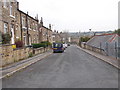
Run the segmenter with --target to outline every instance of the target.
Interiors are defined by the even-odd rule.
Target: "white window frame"
[[[35,23],[36,29],[37,31],[38,28],[37,23],[36,25]]]
[[[22,28],[25,28],[25,17],[22,17]]]
[[[23,36],[24,40],[24,44],[26,47],[27,43],[26,40],[27,42],[26,37],[27,36]]]
[[[7,0],[3,0],[3,7],[6,8],[7,8]]]
[[[11,2],[10,5],[10,16],[13,16],[13,12]]]
[[[33,31],[35,31],[35,23],[33,21]]]

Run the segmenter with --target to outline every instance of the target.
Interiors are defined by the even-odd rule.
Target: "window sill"
[[[30,27],[29,30],[32,30]]]
[[[9,16],[15,19],[15,16],[11,15]]]
[[[26,30],[27,28],[26,27],[22,27],[22,29]]]

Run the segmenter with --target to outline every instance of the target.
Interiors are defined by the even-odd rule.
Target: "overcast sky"
[[[120,0],[17,0],[20,4],[20,10],[27,12],[28,11],[31,16],[35,17],[37,13],[39,16],[39,20],[42,16],[44,21],[44,26],[48,27],[49,25],[49,23],[53,25],[52,28],[53,29],[55,29],[59,31],[64,31],[66,30],[71,32],[88,31],[90,30],[88,29],[92,29],[92,31],[103,31],[114,30],[118,28],[118,1]]]

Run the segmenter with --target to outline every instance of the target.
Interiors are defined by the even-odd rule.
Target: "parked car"
[[[64,51],[66,48],[65,44],[64,43],[63,45]]]
[[[52,45],[53,49],[53,53],[58,52],[64,52],[64,48],[62,43],[53,43],[53,47]]]
[[[63,45],[64,48],[67,48],[68,45],[65,43]]]
[[[69,46],[70,46],[69,42],[68,45]]]

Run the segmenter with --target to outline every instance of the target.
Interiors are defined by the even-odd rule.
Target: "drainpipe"
[[[26,21],[27,33],[27,45],[29,45],[29,36],[28,25],[28,13],[27,11],[26,17]]]
[[[22,23],[21,12],[20,13],[20,21],[21,33],[21,41],[23,41],[23,35],[22,32],[23,34],[22,29]]]

